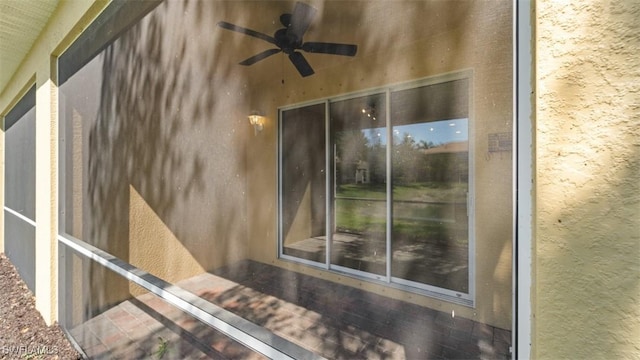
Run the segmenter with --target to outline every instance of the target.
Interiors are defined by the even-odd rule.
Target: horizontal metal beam
[[[78,239],[68,236],[58,235],[59,242],[79,253],[79,254],[92,260],[150,291],[165,301],[251,349],[271,359],[324,359],[323,357],[283,338],[266,329],[251,322],[194,294],[167,282],[116,257]]]
[[[4,210],[9,213],[15,216],[21,220],[25,222],[34,227],[36,226],[36,222],[35,221],[20,213],[6,206],[4,206]]]

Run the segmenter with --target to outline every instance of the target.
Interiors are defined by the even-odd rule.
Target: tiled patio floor
[[[507,359],[511,332],[440,312],[271,266],[250,261],[243,261],[232,266],[220,269],[213,274],[205,273],[181,282],[178,285],[287,339],[330,359]],[[150,294],[146,294],[133,300],[122,303],[72,330],[90,357],[131,359],[146,358],[185,358],[257,359],[262,357]]]

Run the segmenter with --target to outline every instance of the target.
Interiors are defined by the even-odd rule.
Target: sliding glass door
[[[433,291],[456,298],[471,299],[473,234],[472,230],[472,210],[468,205],[472,188],[470,158],[471,115],[469,111],[471,72],[454,74],[381,89],[363,94],[349,95],[309,105],[294,106],[280,111],[280,256],[318,265],[333,270],[427,291]]]
[[[342,268],[380,276],[386,276],[387,251],[386,240],[387,219],[386,158],[386,101],[384,92],[342,100],[330,102],[330,110],[332,177],[332,203],[333,221],[331,241],[331,265]]]
[[[459,79],[391,92],[391,125],[393,136],[393,147],[391,159],[392,169],[392,257],[391,275],[399,282],[423,284],[465,293],[469,290],[469,216],[467,205],[469,190],[469,148],[468,79]]]
[[[326,223],[327,219],[326,200],[327,194],[325,120],[326,116],[325,103],[312,105],[281,111],[280,120],[280,200],[280,231],[282,235],[280,243],[282,254],[314,262],[326,262]]]

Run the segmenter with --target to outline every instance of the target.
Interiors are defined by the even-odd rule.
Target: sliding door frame
[[[278,189],[277,194],[278,211],[277,224],[278,233],[277,237],[278,257],[284,259],[364,279],[391,287],[475,308],[475,241],[474,196],[475,192],[474,161],[474,138],[473,90],[474,76],[472,68],[461,70],[395,84],[388,85],[322,99],[285,106],[278,109],[277,174]],[[469,135],[468,162],[469,171],[467,204],[468,244],[468,293],[462,292],[393,277],[391,271],[392,251],[393,199],[392,162],[393,138],[393,126],[391,116],[391,93],[444,83],[457,80],[467,80],[468,110],[467,114]],[[387,141],[385,162],[386,174],[386,209],[385,213],[386,223],[386,271],[384,275],[376,274],[331,263],[331,255],[333,248],[333,233],[335,229],[335,171],[333,161],[334,152],[331,135],[332,126],[330,117],[331,103],[354,99],[372,95],[383,95],[385,100],[385,129]],[[326,203],[325,256],[324,263],[284,254],[283,203],[283,172],[282,155],[283,113],[290,110],[312,106],[324,103],[325,139],[325,194]]]

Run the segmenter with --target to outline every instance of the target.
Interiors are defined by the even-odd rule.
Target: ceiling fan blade
[[[319,53],[340,55],[347,56],[355,56],[357,49],[357,45],[345,44],[332,43],[316,42],[305,42],[301,47],[302,50],[312,53]]]
[[[220,27],[229,30],[245,34],[254,37],[264,40],[275,45],[276,43],[275,39],[268,35],[249,29],[238,26],[224,21],[221,21],[216,24]]]
[[[301,41],[305,32],[306,32],[317,11],[317,9],[305,3],[300,2],[296,2],[290,21],[291,23],[290,27],[288,28],[287,35],[291,36],[297,40],[297,41]]]
[[[282,51],[281,49],[269,49],[247,59],[246,59],[238,64],[242,65],[249,66],[259,61]]]
[[[294,52],[289,55],[289,58],[299,72],[301,76],[306,77],[314,74],[314,71],[301,53],[297,52]]]

